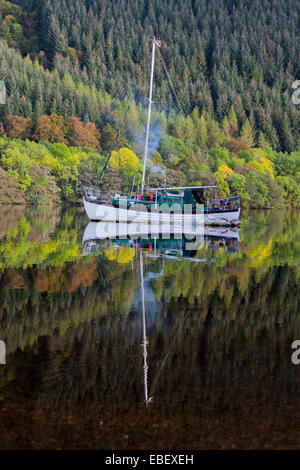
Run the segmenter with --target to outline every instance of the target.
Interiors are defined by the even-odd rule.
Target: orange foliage
[[[242,138],[231,138],[230,142],[229,147],[230,152],[234,153],[238,153],[240,151],[246,151],[250,149],[252,147]]]
[[[6,132],[8,137],[12,139],[17,138],[26,139],[26,138],[30,137],[31,130],[32,126],[32,120],[29,118],[25,118],[21,116],[8,116],[6,120],[5,125]]]
[[[66,132],[66,127],[63,116],[55,115],[57,114],[53,114],[49,116],[48,115],[44,115],[38,120],[33,138],[39,141],[47,141],[53,143],[67,143],[65,138]]]
[[[88,122],[85,126],[79,117],[71,117],[68,121],[68,132],[67,136],[69,143],[73,146],[86,146],[96,151],[99,149],[99,145],[100,133],[92,122]]]
[[[100,149],[99,148],[100,133],[97,129],[94,123],[88,122],[85,127],[86,129],[87,134],[88,142],[86,145],[96,150]]]

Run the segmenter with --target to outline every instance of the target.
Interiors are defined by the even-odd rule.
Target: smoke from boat
[[[150,160],[158,149],[160,141],[162,134],[161,128],[157,125],[151,125],[150,130],[148,144],[148,150],[147,167],[151,173],[160,173],[166,177],[166,170],[158,166],[154,165]],[[141,133],[134,133],[135,142],[138,148],[138,153],[142,156],[144,156],[145,142],[146,129]]]

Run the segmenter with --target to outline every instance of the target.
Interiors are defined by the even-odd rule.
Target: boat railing
[[[96,199],[100,199],[101,193],[99,190],[93,187],[89,187],[85,186],[86,187],[83,187],[84,194],[87,199],[92,199],[90,200]]]
[[[85,197],[88,201],[98,201],[103,203],[107,203],[111,202],[112,198],[112,194],[111,193],[107,191],[103,191],[93,187],[89,187],[85,186],[83,189]]]
[[[212,209],[218,207],[223,210],[229,209],[231,205],[239,205],[240,201],[240,196],[229,196],[226,198],[221,198],[207,199],[207,201],[206,205],[208,209]]]
[[[86,201],[96,201],[100,203],[112,203],[113,200],[120,200],[120,201],[129,199],[132,201],[137,200],[137,196],[136,195],[132,195],[131,199],[129,195],[129,194],[121,191],[119,192],[114,192],[104,191],[94,187],[90,187],[86,186],[82,188],[84,193]]]
[[[240,196],[228,196],[226,200],[226,203],[224,209],[227,209],[229,207],[229,209],[233,208],[229,206],[232,206],[233,206],[237,204],[239,205],[240,203]]]
[[[134,200],[137,198],[134,196],[132,196],[127,193],[114,193],[114,199],[125,200]]]

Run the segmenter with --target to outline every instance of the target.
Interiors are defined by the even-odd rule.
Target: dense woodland
[[[89,181],[98,185],[97,175],[120,130],[120,136],[114,150],[130,156],[120,169],[120,158],[109,166],[114,173],[116,187],[127,188],[141,160],[146,117],[145,101],[148,91],[151,39],[155,34],[162,42],[161,51],[187,117],[181,113],[163,70],[161,59],[157,56],[154,95],[155,104],[151,133],[152,164],[166,169],[169,183],[184,181],[191,183],[217,182],[225,192],[234,191],[244,196],[243,205],[253,207],[272,207],[275,200],[278,206],[300,206],[299,174],[300,170],[300,109],[292,101],[292,83],[300,77],[299,27],[300,6],[292,0],[234,1],[230,0],[194,1],[172,0],[136,1],[22,0],[11,2],[0,0],[0,79],[4,80],[7,88],[7,104],[0,106],[0,133],[9,139],[1,149],[12,148],[9,163],[6,154],[1,150],[1,167],[18,182],[21,190],[29,193],[25,200],[39,200],[32,193],[32,186],[49,181],[48,174],[55,179],[63,198],[74,201],[80,193],[80,185]],[[69,147],[68,153],[79,155],[91,154],[74,173],[71,164],[67,179],[63,170],[39,157],[43,175],[37,178],[30,174],[30,169],[37,159],[31,152],[35,142],[42,142],[41,153],[58,143]],[[13,139],[28,140],[27,145]],[[15,145],[20,152],[15,156]]]

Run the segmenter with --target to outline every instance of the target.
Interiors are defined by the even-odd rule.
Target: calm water
[[[291,343],[300,337],[300,212],[244,212],[242,231],[231,233],[205,234],[204,240],[192,249],[187,248],[183,240],[145,239],[132,243],[125,239],[81,241],[95,230],[90,226],[85,233],[88,221],[80,208],[48,210],[13,207],[6,210],[0,207],[0,339],[6,343],[6,365],[0,365],[0,449],[165,449],[300,448],[300,367],[291,363]]]

